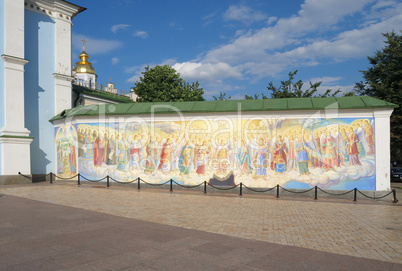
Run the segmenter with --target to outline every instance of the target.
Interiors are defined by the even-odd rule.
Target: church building
[[[73,78],[71,74],[71,49],[72,19],[86,9],[66,1],[58,0],[48,1],[44,0],[0,0],[0,53],[1,57],[0,68],[0,183],[7,182],[15,179],[19,172],[27,174],[41,174],[52,171],[54,164],[53,146],[49,144],[52,140],[53,125],[48,121],[52,116],[72,107],[71,84]]]

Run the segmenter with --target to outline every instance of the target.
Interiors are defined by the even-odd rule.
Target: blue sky
[[[176,69],[184,79],[190,82],[198,81],[205,92],[204,98],[209,100],[223,92],[235,99],[243,99],[245,94],[250,95],[264,93],[269,94],[266,88],[269,82],[273,81],[275,86],[279,86],[281,80],[287,80],[289,71],[299,70],[296,80],[302,79],[307,87],[308,82],[322,81],[322,90],[329,88],[351,91],[355,83],[363,79],[359,70],[365,70],[370,66],[366,56],[373,56],[375,51],[384,47],[384,37],[380,34],[394,30],[399,33],[402,28],[402,2],[398,0],[286,0],[279,1],[255,0],[232,1],[224,0],[182,0],[178,1],[144,0],[69,0],[75,4],[83,6],[86,10],[73,19],[73,63],[79,61],[78,56],[82,49],[82,38],[87,39],[86,50],[98,75],[98,83],[106,83],[110,78],[119,89],[128,90],[135,85],[147,65],[151,66],[168,64]]]

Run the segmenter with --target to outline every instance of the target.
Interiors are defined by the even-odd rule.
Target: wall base
[[[21,184],[31,184],[32,182],[32,180],[28,178],[24,177],[20,175],[0,175],[0,185],[4,185]],[[30,175],[27,176],[31,177]]]

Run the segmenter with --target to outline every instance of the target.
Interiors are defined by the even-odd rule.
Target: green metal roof
[[[95,105],[83,106],[64,111],[51,119],[50,121],[60,120],[67,117],[90,116],[97,116],[101,114],[108,115],[129,115],[150,114],[153,108],[155,114],[167,114],[179,112],[184,113],[206,113],[229,112],[236,112],[240,109],[242,111],[273,111],[296,110],[322,110],[327,108],[336,109],[358,109],[381,108],[396,108],[398,105],[371,97],[365,96],[355,96],[353,97],[310,98],[267,99],[253,100],[236,100],[214,101],[176,102],[152,103],[133,103],[117,104]]]
[[[82,93],[87,95],[101,98],[113,101],[120,103],[130,103],[131,101],[129,97],[122,95],[115,94],[107,92],[101,90],[97,90],[90,88],[73,84],[73,85],[72,89],[78,94]]]

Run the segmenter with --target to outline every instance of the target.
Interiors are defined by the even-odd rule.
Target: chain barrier
[[[200,186],[204,184],[204,182],[201,183],[197,185],[190,185],[192,186],[187,185],[183,185],[179,183],[177,183],[177,182],[173,180],[172,182],[181,187],[186,188],[195,188]]]
[[[309,192],[315,189],[315,200],[317,200],[317,194],[318,190],[326,194],[336,196],[342,196],[350,193],[354,191],[354,201],[357,201],[357,192],[367,198],[375,200],[381,199],[393,194],[392,202],[395,203],[399,202],[396,196],[396,190],[394,189],[388,193],[382,196],[378,197],[375,196],[373,197],[365,194],[356,188],[342,193],[331,193],[320,188],[316,186],[310,189],[302,191],[292,191],[281,186],[279,184],[271,188],[261,190],[249,187],[241,183],[230,187],[220,187],[213,185],[206,181],[196,185],[183,185],[171,179],[165,182],[161,183],[150,183],[146,181],[139,177],[130,181],[126,182],[122,182],[117,180],[113,178],[108,175],[106,177],[96,180],[91,180],[83,176],[79,173],[69,178],[61,177],[51,172],[43,175],[45,176],[50,175],[50,183],[52,183],[53,176],[62,180],[70,180],[76,178],[78,175],[78,185],[80,185],[80,178],[92,182],[99,182],[107,179],[107,187],[109,187],[109,180],[122,184],[138,183],[138,191],[140,188],[140,183],[141,181],[146,184],[152,186],[161,186],[170,183],[170,192],[173,192],[172,185],[174,183],[180,187],[187,188],[195,188],[204,185],[204,195],[207,191],[207,185],[215,189],[220,190],[230,190],[240,186],[240,196],[242,196],[242,189],[243,187],[251,191],[259,193],[263,193],[271,191],[276,188],[277,192],[276,197],[279,198],[279,188],[290,193],[300,194]],[[18,174],[28,179],[32,180],[33,178],[25,175],[18,171]]]
[[[94,182],[99,182],[107,178],[107,176],[101,179],[97,180],[92,180],[88,179],[85,177],[81,175],[80,176],[80,177],[87,181]]]
[[[314,189],[316,188],[314,186],[313,188],[303,191],[292,191],[285,188],[281,186],[278,186],[281,188],[285,191],[292,193],[298,193],[302,194],[300,193],[305,193],[313,190]]]
[[[52,175],[56,177],[57,178],[64,180],[70,180],[75,178],[79,175],[77,174],[73,176],[68,178],[64,177],[60,177],[57,175],[53,173]]]
[[[276,188],[276,186],[273,187],[268,189],[262,190],[257,190],[247,186],[243,184],[242,186],[246,188],[251,191],[256,192],[260,192],[262,193],[270,191]]]
[[[208,185],[216,189],[221,190],[230,190],[235,188],[239,186],[239,184],[232,187],[226,188],[221,188],[208,183]]]
[[[33,178],[25,175],[20,172],[17,173],[23,177],[28,178],[26,179],[32,180]],[[45,174],[45,176],[46,176],[46,175]]]
[[[387,194],[383,196],[379,197],[374,197],[376,196],[372,197],[367,195],[363,193],[359,190],[356,191],[358,192],[362,195],[368,198],[376,200],[376,199],[380,199],[385,197],[391,194],[392,193],[394,192],[392,191],[391,191]]]
[[[143,180],[143,179],[139,179],[144,183],[152,186],[161,186],[166,184],[170,182],[170,180],[167,181],[163,183],[159,183],[157,184],[153,183],[149,183]]]
[[[345,195],[354,191],[354,189],[351,190],[343,193],[331,193],[324,190],[318,187],[318,191],[319,189],[320,191],[325,193],[325,194],[337,196],[340,195]]]
[[[136,182],[138,179],[135,179],[131,181],[125,182],[118,181],[111,177],[109,177],[111,180],[117,183],[122,184],[128,184]]]

